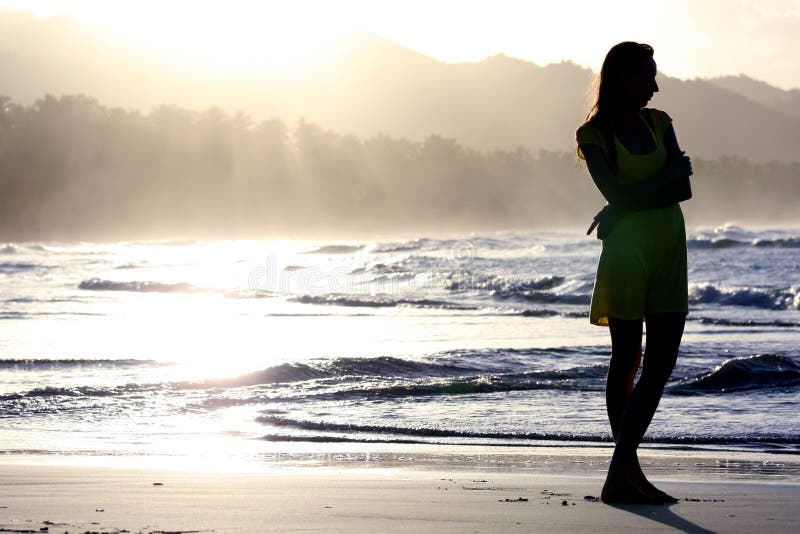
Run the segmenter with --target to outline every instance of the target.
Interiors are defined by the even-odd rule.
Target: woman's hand
[[[667,165],[668,171],[675,177],[686,177],[692,175],[693,173],[689,156],[685,155],[685,151],[681,151],[679,157],[668,160]]]

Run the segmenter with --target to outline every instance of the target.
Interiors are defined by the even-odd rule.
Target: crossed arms
[[[579,145],[584,156],[590,173],[594,182],[612,208],[621,211],[636,211],[664,207],[679,202],[690,199],[692,195],[689,178],[692,173],[690,160],[679,148],[673,127],[670,123],[664,133],[664,141],[667,154],[667,163],[663,168],[647,178],[632,184],[620,184],[617,178],[611,171],[600,147],[594,144],[583,143]]]

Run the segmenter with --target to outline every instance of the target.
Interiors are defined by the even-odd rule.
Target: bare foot
[[[637,487],[642,493],[651,497],[660,499],[665,503],[677,503],[679,500],[654,486],[645,476],[637,460],[632,466],[628,474],[628,477],[631,483]]]
[[[602,502],[606,503],[633,504],[665,504],[665,500],[659,496],[646,493],[631,481],[626,479],[620,480],[613,480],[607,479],[602,490],[601,497]]]

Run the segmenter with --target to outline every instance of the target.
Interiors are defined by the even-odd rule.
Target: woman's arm
[[[665,132],[664,140],[668,155],[667,164],[654,174],[633,184],[620,184],[617,178],[611,171],[599,146],[586,143],[579,145],[584,156],[592,179],[612,208],[624,210],[638,210],[666,206],[692,197],[688,176],[692,173],[689,159],[679,148],[671,123]]]
[[[658,193],[642,206],[638,208],[630,208],[634,210],[660,208],[691,199],[692,197],[691,185],[688,176],[682,176],[673,180],[663,187]]]
[[[689,175],[693,174],[689,164],[688,174],[678,176],[673,180],[669,182],[640,209],[646,209],[659,208],[690,199],[692,196],[691,185],[689,179]],[[664,133],[664,142],[667,153],[668,165],[670,161],[676,161],[683,157],[684,152],[680,150],[672,124],[669,123]]]

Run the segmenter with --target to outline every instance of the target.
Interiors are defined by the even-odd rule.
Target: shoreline
[[[483,445],[404,444],[350,442],[288,442],[269,441],[258,442],[237,454],[223,454],[214,449],[191,455],[140,454],[136,455],[37,451],[0,453],[0,466],[50,466],[152,470],[169,470],[229,474],[290,472],[332,469],[361,470],[484,472],[499,474],[531,474],[553,476],[587,476],[604,477],[613,449],[609,444],[588,444],[529,446],[516,447]],[[646,474],[664,479],[694,481],[751,481],[800,483],[800,454],[763,451],[744,451],[651,447],[644,444],[639,448],[639,459]]]

